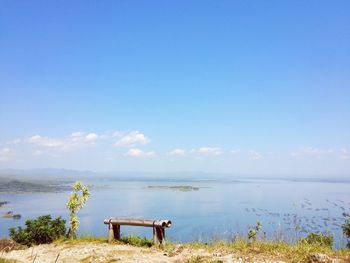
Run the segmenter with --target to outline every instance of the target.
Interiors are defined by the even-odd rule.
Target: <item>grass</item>
[[[209,252],[220,252],[224,254],[232,253],[238,256],[236,257],[247,257],[251,259],[255,257],[270,259],[274,259],[283,260],[289,262],[306,262],[313,254],[318,253],[327,254],[329,257],[341,259],[349,263],[350,259],[350,250],[341,250],[335,251],[327,247],[313,244],[288,244],[284,242],[264,241],[249,242],[243,239],[239,239],[231,242],[220,241],[211,243],[201,243],[197,242],[184,244],[182,248],[199,249],[203,249]],[[211,262],[204,258],[200,258],[192,262]],[[174,246],[170,245],[164,248],[170,250]]]
[[[245,261],[253,262],[255,259],[264,260],[279,260],[296,263],[299,262],[308,262],[312,254],[319,253],[325,254],[331,258],[343,260],[345,262],[350,262],[350,249],[333,250],[329,247],[318,244],[310,244],[301,242],[294,244],[290,244],[280,241],[259,240],[250,242],[245,239],[237,239],[231,242],[221,241],[217,241],[209,243],[195,242],[181,244],[169,242],[157,248],[165,252],[171,257],[182,253],[183,250],[192,251],[199,250],[203,250],[209,253],[224,255],[231,254],[238,259],[239,257]],[[61,239],[54,242],[57,244],[65,244],[72,245],[84,243],[106,244],[108,241],[106,237],[97,237],[86,235],[73,240],[67,239]],[[115,244],[127,244],[133,246],[149,248],[153,246],[152,240],[145,238],[132,235],[122,237],[120,241],[115,241]],[[220,261],[207,256],[196,255],[188,259],[186,263],[219,263]],[[11,263],[16,262],[5,260],[0,258],[0,263]]]
[[[168,242],[158,248],[166,252],[171,256],[180,253],[185,249],[196,250],[203,249],[208,252],[224,254],[230,254],[253,261],[255,257],[262,259],[272,259],[281,260],[289,262],[307,262],[311,255],[318,253],[325,254],[332,258],[342,259],[346,262],[350,262],[350,249],[333,250],[329,247],[316,244],[299,243],[293,244],[289,244],[285,242],[263,240],[250,242],[244,239],[237,239],[231,242],[219,241],[209,243],[195,242],[180,244]],[[132,235],[122,237],[120,241],[115,241],[116,244],[127,244],[132,246],[149,248],[153,246],[152,240],[146,238]],[[81,236],[75,240],[69,240],[65,239],[56,241],[56,243],[75,244],[90,242],[97,243],[108,243],[107,239],[105,237]],[[194,263],[198,262],[205,263],[210,263],[219,262],[206,257],[196,256],[189,259],[188,263]]]
[[[10,260],[2,258],[0,258],[0,263],[15,263],[18,261],[14,260]]]
[[[153,245],[153,241],[144,237],[140,237],[133,235],[128,235],[130,236],[125,236],[121,238],[120,242],[134,246],[141,247],[152,247]]]
[[[85,243],[93,243],[97,244],[108,243],[108,241],[106,237],[98,237],[86,235],[81,235],[83,236],[80,236],[76,239],[69,239],[65,238],[59,239],[54,242],[56,244],[69,244],[71,245]],[[115,243],[120,244],[128,244],[132,246],[141,247],[149,247],[153,246],[153,241],[144,237],[141,237],[133,235],[129,235],[127,236],[123,236],[119,241],[115,241]]]
[[[213,260],[207,257],[198,256],[194,256],[184,262],[187,263],[223,263],[223,261],[219,260]]]
[[[107,237],[98,237],[87,235],[84,235],[80,236],[76,239],[61,238],[53,242],[56,244],[69,244],[71,245],[83,243],[92,243],[99,244],[106,243],[109,241],[105,238]]]
[[[101,262],[99,261],[100,259],[98,257],[94,256],[90,256],[85,258],[81,260],[80,259],[80,263],[86,263],[97,262]],[[119,260],[111,259],[107,259],[109,260],[104,260],[103,263],[114,263],[119,262]]]

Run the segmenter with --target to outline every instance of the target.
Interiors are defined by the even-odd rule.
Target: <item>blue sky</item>
[[[0,168],[19,168],[23,169],[49,167],[93,170],[150,171],[192,171],[223,172],[235,174],[255,174],[350,175],[350,28],[350,1],[57,1],[5,1],[0,5]]]

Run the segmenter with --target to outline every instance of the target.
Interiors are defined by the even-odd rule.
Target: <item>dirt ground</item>
[[[51,263],[55,262],[60,263],[71,263],[80,262],[84,263],[91,262],[147,262],[151,263],[164,262],[218,262],[228,262],[232,263],[239,262],[263,262],[267,263],[278,262],[283,263],[281,261],[253,258],[242,258],[234,254],[229,254],[211,253],[201,249],[185,249],[180,246],[171,252],[167,252],[156,248],[143,248],[126,245],[112,244],[80,243],[82,244],[59,244],[41,245],[21,250],[15,250],[8,252],[2,252],[2,258],[19,262]]]
[[[11,240],[7,239],[0,239],[0,254],[1,256],[1,252],[7,252],[13,250],[23,249],[27,247],[22,245],[21,245]]]

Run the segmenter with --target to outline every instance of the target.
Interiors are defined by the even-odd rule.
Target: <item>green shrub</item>
[[[45,216],[40,216],[36,219],[25,221],[26,228],[18,227],[17,229],[13,228],[9,228],[10,236],[11,238],[18,243],[29,246],[39,244],[51,243],[55,240],[59,239],[59,238],[64,236],[66,231],[65,222],[67,222],[60,217],[53,220],[50,215],[43,215]]]
[[[307,237],[305,238],[300,239],[300,243],[304,244],[317,245],[321,246],[326,247],[332,248],[334,239],[332,235],[328,234],[323,234],[309,233]]]
[[[345,236],[349,239],[350,239],[350,217],[348,217],[345,222],[342,226],[343,232]],[[350,247],[350,240],[349,240],[347,245],[348,247],[349,249]]]
[[[151,247],[153,244],[154,243],[150,240],[144,237],[140,237],[131,235],[123,237],[122,237],[120,241],[126,244],[129,244],[133,246],[144,247]]]
[[[256,225],[257,226],[255,226],[251,228],[250,229],[248,233],[248,240],[253,240],[255,241],[257,237],[259,232],[262,228],[262,226],[261,222],[258,221]]]

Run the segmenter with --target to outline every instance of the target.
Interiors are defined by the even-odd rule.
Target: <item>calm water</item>
[[[321,232],[330,231],[335,235],[337,248],[345,244],[340,226],[344,221],[343,213],[350,213],[350,183],[298,182],[272,180],[216,181],[211,180],[205,181],[154,180],[112,181],[106,179],[97,183],[110,187],[92,189],[87,205],[79,214],[81,221],[79,234],[107,236],[107,226],[102,223],[104,219],[110,217],[128,217],[154,219],[169,219],[173,221],[173,226],[165,232],[172,241],[189,241],[198,240],[205,241],[218,238],[230,239],[237,233],[246,235],[248,228],[258,221],[262,222],[263,228],[268,238],[282,238],[290,241],[304,235],[308,231]],[[7,236],[9,227],[24,225],[24,220],[46,214],[68,218],[68,214],[65,205],[69,192],[61,193],[9,194],[0,195],[0,199],[10,201],[8,206],[0,209],[1,214],[7,211],[11,210],[22,215],[20,220],[0,218],[0,236]],[[164,185],[168,186],[185,185],[200,187],[198,191],[183,192],[169,189],[147,189],[149,185]],[[135,234],[151,237],[152,230],[148,228],[124,226],[121,234]],[[90,185],[98,182],[85,182]]]

